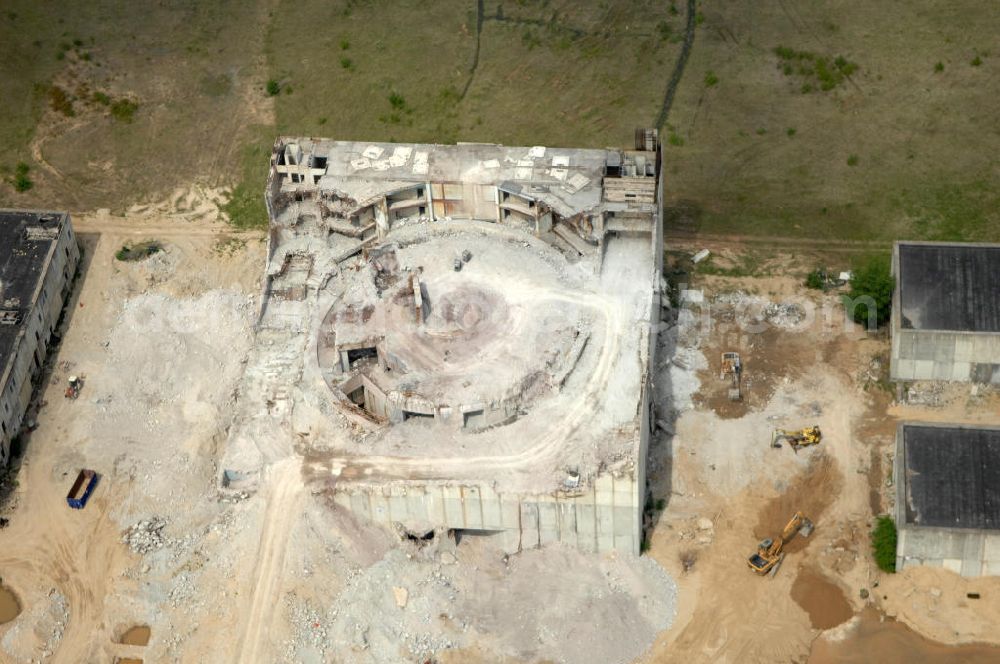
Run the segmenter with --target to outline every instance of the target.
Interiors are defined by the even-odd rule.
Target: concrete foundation
[[[633,476],[600,475],[590,487],[577,491],[556,491],[549,494],[499,493],[488,485],[422,484],[414,483],[379,485],[352,484],[335,489],[334,502],[362,518],[385,524],[397,524],[416,531],[428,527],[492,532],[502,539],[504,550],[514,552],[554,542],[562,542],[590,552],[618,551],[638,554],[641,538],[636,513],[641,510],[639,486]]]

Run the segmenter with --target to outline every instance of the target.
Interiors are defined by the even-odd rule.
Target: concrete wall
[[[334,503],[361,518],[384,524],[401,524],[410,528],[441,527],[496,532],[509,552],[539,547],[550,542],[562,542],[589,552],[616,551],[638,555],[640,551],[636,514],[641,515],[642,505],[635,502],[637,496],[644,495],[633,477],[606,474],[598,477],[592,487],[544,494],[498,494],[490,485],[466,483],[403,483],[368,485],[341,483],[335,488]]]
[[[945,568],[966,577],[991,576],[1000,575],[1000,531],[914,527],[903,525],[898,532],[896,570],[919,565]]]
[[[988,382],[1000,384],[1000,334],[913,330],[899,329],[894,323],[890,375],[892,380],[935,380]]]
[[[29,308],[24,314],[18,336],[15,342],[0,393],[0,466],[9,462],[11,441],[20,432],[33,390],[32,380],[38,373],[43,365],[52,333],[55,329],[69,293],[80,256],[79,248],[67,213],[61,226],[56,240],[50,245],[40,279]]]

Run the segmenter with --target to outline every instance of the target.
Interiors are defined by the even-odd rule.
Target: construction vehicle
[[[70,376],[68,380],[68,385],[64,395],[67,399],[77,399],[82,388],[83,384],[83,378],[76,376]]]
[[[822,435],[819,426],[815,426],[806,428],[799,430],[775,429],[772,434],[771,443],[771,447],[780,449],[782,440],[788,443],[796,453],[800,447],[804,447],[820,443],[822,439]]]
[[[742,366],[740,357],[737,352],[723,352],[721,358],[720,380],[730,379],[729,399],[732,401],[739,401],[742,399],[741,388],[741,382]]]
[[[749,556],[747,561],[750,568],[760,575],[769,574],[773,577],[777,572],[785,556],[784,547],[796,534],[807,537],[813,532],[814,524],[798,510],[792,517],[776,541],[769,538],[763,540],[759,543],[757,551]]]

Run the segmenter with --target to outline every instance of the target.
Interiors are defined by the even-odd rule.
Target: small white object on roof
[[[372,145],[366,147],[362,154],[365,157],[369,159],[377,159],[384,153],[384,149],[378,146]]]
[[[852,271],[844,271],[839,273],[839,279],[846,282],[851,280],[853,276]]]
[[[429,170],[428,159],[428,152],[417,152],[414,156],[414,164],[412,170],[413,174],[427,174]]]
[[[704,302],[704,293],[702,290],[688,289],[680,290],[680,301],[695,304],[699,304]]]
[[[576,173],[568,179],[567,183],[570,193],[575,193],[590,183],[590,180],[585,176],[580,173]]]
[[[707,248],[699,251],[693,256],[692,260],[696,264],[707,258],[710,254],[710,252]]]
[[[362,157],[353,160],[350,162],[353,169],[358,170],[368,169],[371,165],[371,161],[366,158]]]
[[[495,169],[500,167],[500,162],[496,159],[490,159],[482,162],[482,167],[490,169]]]
[[[546,146],[535,146],[530,149],[528,155],[532,158],[541,158],[545,156]]]
[[[412,147],[398,147],[394,149],[393,154],[389,157],[388,162],[392,167],[397,168],[403,166],[409,158],[412,152]]]
[[[552,168],[549,172],[551,176],[561,181],[565,180],[568,174],[569,157],[565,156],[555,156],[552,160]]]

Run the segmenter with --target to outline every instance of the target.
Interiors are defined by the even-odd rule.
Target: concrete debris
[[[286,599],[294,638],[285,644],[285,662],[322,661],[325,654],[334,652],[344,664],[434,660],[444,651],[475,646],[513,661],[597,662],[619,664],[631,661],[646,649],[658,631],[670,625],[676,612],[676,585],[652,559],[627,556],[597,556],[559,545],[525,552],[503,559],[488,541],[470,540],[456,551],[459,565],[442,565],[451,552],[407,554],[396,548],[370,567],[348,575],[346,585],[325,611],[296,596]],[[584,635],[573,627],[582,623],[590,626]],[[539,600],[540,589],[546,594],[543,602]]]
[[[699,304],[704,303],[704,292],[700,290],[688,289],[684,289],[680,291],[680,300],[682,303]]]
[[[697,264],[706,259],[710,255],[711,251],[707,249],[703,249],[695,253],[692,257],[692,263]]]
[[[164,518],[154,517],[152,519],[140,521],[128,529],[122,537],[122,541],[135,553],[142,555],[162,548],[168,542],[161,532],[168,522]]]
[[[713,299],[713,303],[723,307],[719,317],[723,321],[736,321],[743,324],[758,324],[766,322],[775,327],[785,329],[795,328],[803,322],[806,316],[805,309],[799,304],[792,302],[774,302],[760,296],[748,294],[743,289],[717,294]]]
[[[906,402],[911,405],[919,405],[931,407],[939,407],[944,405],[944,399],[946,390],[946,386],[942,382],[932,381],[927,382],[913,383],[908,386],[906,393]]]

